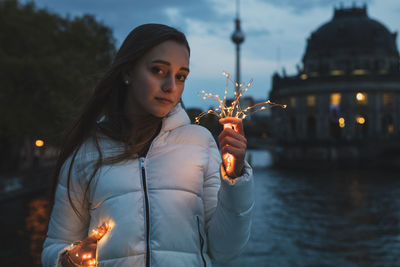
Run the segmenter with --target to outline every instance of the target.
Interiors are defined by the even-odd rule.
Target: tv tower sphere
[[[233,42],[238,45],[244,42],[244,35],[242,31],[241,30],[240,26],[240,22],[239,18],[236,18],[235,21],[235,30],[232,35],[231,37]]]

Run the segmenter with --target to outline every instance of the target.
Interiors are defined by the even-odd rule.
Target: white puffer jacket
[[[123,163],[101,167],[90,185],[88,201],[83,202],[84,191],[98,156],[93,144],[88,141],[80,149],[74,164],[71,176],[71,197],[83,217],[79,218],[72,209],[67,196],[67,176],[69,161],[64,164],[57,187],[55,203],[51,216],[48,232],[42,255],[43,267],[57,266],[59,254],[75,241],[84,239],[92,229],[110,221],[114,223],[113,229],[102,239],[98,242],[98,266],[159,266],[166,267],[211,266],[210,258],[218,262],[226,262],[237,256],[245,246],[249,238],[251,222],[251,215],[254,203],[252,170],[246,161],[243,175],[232,181],[228,179],[220,166],[221,162],[220,154],[212,135],[203,127],[191,124],[186,113],[179,104],[163,119],[161,131],[153,141],[146,157],[128,161]],[[100,141],[104,157],[122,151],[122,145],[105,138]]]

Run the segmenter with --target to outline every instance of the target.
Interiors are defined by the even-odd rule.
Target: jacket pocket
[[[200,252],[203,263],[205,267],[207,266],[207,265],[203,252],[205,239],[203,237],[201,229],[200,220],[199,216],[196,216],[198,231],[200,242]]]

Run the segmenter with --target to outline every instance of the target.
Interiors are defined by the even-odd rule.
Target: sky
[[[186,82],[183,97],[183,101],[187,108],[196,108],[205,109],[214,104],[211,99],[203,100],[197,95],[200,90],[222,95],[225,87],[225,78],[221,71],[225,71],[235,77],[235,47],[231,40],[231,35],[234,30],[234,19],[236,15],[236,0],[230,0],[45,0],[33,0],[36,6],[64,16],[69,15],[73,17],[88,14],[94,15],[97,20],[112,28],[118,48],[131,30],[137,26],[146,23],[160,23],[172,26],[184,32],[191,46],[190,74]],[[260,101],[268,99],[272,75],[276,72],[281,73],[284,67],[288,75],[297,74],[296,65],[302,65],[301,60],[305,51],[307,38],[322,25],[332,19],[335,7],[347,7],[367,5],[367,12],[370,18],[377,20],[387,27],[390,32],[396,32],[400,30],[400,0],[361,0],[357,1],[347,0],[240,0],[240,14],[242,30],[245,36],[245,40],[241,47],[241,78],[243,83],[253,78],[253,83],[246,95],[251,96]],[[229,91],[233,93],[233,84]],[[22,0],[23,3],[31,0]]]

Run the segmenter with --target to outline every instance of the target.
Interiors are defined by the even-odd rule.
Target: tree
[[[45,9],[38,9],[32,2],[24,5],[15,0],[0,0],[0,161],[0,170],[11,167],[10,163],[15,163],[25,139],[33,146],[34,138],[44,139],[46,144],[55,144],[65,126],[77,113],[88,98],[99,76],[111,62],[115,52],[115,42],[110,28],[97,21],[92,15],[86,15],[79,17],[64,17],[51,13]]]

